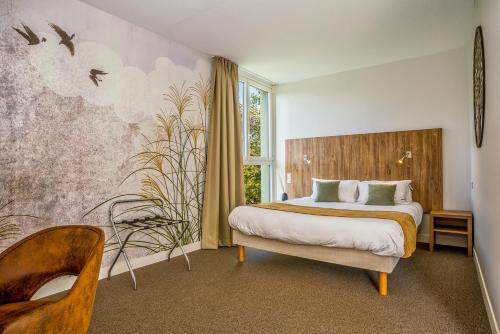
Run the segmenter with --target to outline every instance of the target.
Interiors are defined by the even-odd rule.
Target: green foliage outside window
[[[261,98],[260,93],[258,90],[251,93],[248,110],[249,116],[249,140],[250,144],[249,151],[249,156],[260,156],[261,152],[261,121],[260,108]],[[255,204],[261,202],[261,165],[245,165],[243,169],[245,186],[245,196],[247,204]],[[240,103],[240,110],[243,110],[243,106]]]

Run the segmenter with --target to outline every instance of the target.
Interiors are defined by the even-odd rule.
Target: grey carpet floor
[[[201,250],[189,254],[193,271],[187,272],[184,258],[176,257],[170,263],[162,262],[136,270],[139,290],[133,291],[128,273],[115,276],[109,281],[99,281],[90,333],[466,333],[491,333],[472,258],[467,257],[463,249],[439,247],[432,254],[420,245],[415,254],[409,259],[400,261],[395,270],[389,277],[389,296],[379,296],[375,287],[376,275],[363,270],[248,249],[245,264],[237,264],[237,248],[226,248],[215,251]]]

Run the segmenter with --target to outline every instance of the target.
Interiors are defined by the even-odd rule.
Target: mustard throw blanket
[[[282,203],[267,203],[252,205],[259,208],[274,210],[284,211],[303,214],[325,216],[357,218],[373,218],[394,220],[401,226],[404,237],[404,253],[403,258],[407,258],[412,255],[416,248],[416,224],[412,216],[408,213],[393,211],[375,211],[353,210],[342,209],[324,208],[305,206],[293,205]]]

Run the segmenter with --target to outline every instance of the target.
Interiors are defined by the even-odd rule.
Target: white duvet
[[[404,239],[402,229],[396,221],[384,219],[366,218],[353,218],[310,215],[266,209],[248,206],[241,206],[234,209],[229,216],[229,223],[231,227],[245,234],[297,244],[318,245],[330,247],[349,248],[369,251],[377,255],[402,257],[404,253]],[[416,202],[391,206],[375,206],[356,203],[330,202],[315,202],[309,197],[286,201],[287,204],[341,209],[395,211],[406,212],[413,217],[418,227],[422,221],[423,211],[422,206]]]

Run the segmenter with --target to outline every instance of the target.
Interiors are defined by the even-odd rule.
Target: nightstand
[[[429,250],[433,252],[435,239],[435,233],[444,233],[458,235],[462,235],[467,238],[467,244],[468,256],[472,256],[473,232],[473,216],[472,212],[468,211],[440,210],[432,210],[430,214],[429,225]]]

